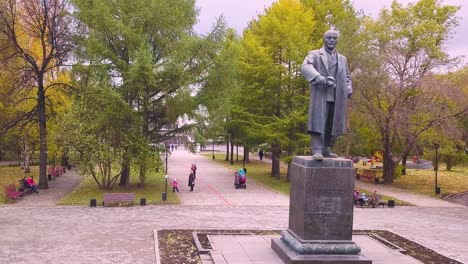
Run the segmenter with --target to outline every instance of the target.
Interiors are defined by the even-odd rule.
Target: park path
[[[26,194],[20,199],[19,199],[12,204],[6,206],[23,207],[27,206],[44,207],[55,207],[57,202],[62,198],[75,189],[79,184],[83,176],[79,175],[76,171],[72,170],[67,170],[65,174],[55,178],[49,182],[49,189],[39,189],[39,194],[34,193]]]
[[[356,180],[355,185],[356,188],[363,188],[371,191],[375,190],[379,193],[385,195],[393,197],[400,200],[405,201],[413,205],[421,207],[445,207],[466,208],[463,204],[468,204],[468,193],[463,194],[453,199],[458,203],[454,203],[447,201],[414,193],[392,186],[387,185],[364,182]],[[250,153],[250,159],[259,160],[259,155]],[[263,162],[271,164],[271,159],[263,158]],[[286,170],[287,166],[283,163],[282,170]],[[222,147],[218,149],[221,151],[226,148]],[[243,153],[240,147],[238,152]]]
[[[376,190],[378,193],[396,198],[397,199],[405,201],[413,205],[421,207],[463,207],[465,206],[434,198],[409,192],[392,186],[380,184],[369,183],[355,180],[355,188],[362,188],[366,189],[370,191]]]
[[[183,205],[232,205],[255,206],[289,206],[289,196],[279,193],[252,180],[247,178],[247,189],[234,189],[234,171],[240,168],[233,167],[228,168],[214,161],[210,158],[204,157],[199,153],[193,154],[181,148],[177,150],[173,151],[169,157],[168,162],[168,176],[169,178],[168,187],[172,192],[172,179],[177,179],[180,191],[178,195]],[[197,165],[197,174],[195,187],[193,193],[188,186],[188,178],[192,162]]]

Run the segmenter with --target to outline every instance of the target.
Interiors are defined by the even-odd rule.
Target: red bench
[[[103,196],[103,206],[105,206],[107,204],[114,204],[127,203],[131,203],[132,206],[135,198],[133,193],[104,193]]]
[[[55,167],[55,171],[60,174],[60,175],[65,173],[66,172],[64,167],[60,166],[61,165],[56,165]]]
[[[10,184],[6,186],[5,187],[5,192],[6,198],[15,199],[22,196],[24,193],[25,192],[20,192],[16,190],[16,188],[14,184]]]
[[[54,177],[58,177],[60,174],[56,169],[55,167],[48,167],[48,176]]]

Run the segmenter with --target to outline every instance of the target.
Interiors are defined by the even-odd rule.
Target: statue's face
[[[326,35],[324,38],[324,44],[327,49],[331,50],[335,49],[338,38],[338,36],[336,35]]]

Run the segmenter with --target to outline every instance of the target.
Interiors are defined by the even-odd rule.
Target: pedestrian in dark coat
[[[261,150],[260,148],[259,155],[260,160],[264,159],[263,158],[263,154],[264,155],[262,148]]]
[[[197,168],[196,164],[192,164],[191,170],[193,174],[194,178],[195,181],[196,178],[196,174]]]
[[[190,173],[189,177],[188,186],[190,187],[190,191],[194,191],[193,190],[195,183],[195,178],[193,173]]]

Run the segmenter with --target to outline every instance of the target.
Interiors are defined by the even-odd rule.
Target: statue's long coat
[[[308,122],[308,133],[317,132],[323,134],[325,131],[325,118],[327,103],[327,89],[331,89],[323,85],[318,85],[311,81],[320,74],[325,78],[329,76],[328,71],[328,61],[326,52],[324,48],[317,50],[313,50],[309,52],[302,65],[302,72],[305,78],[310,84],[310,96]],[[336,88],[334,114],[333,119],[332,136],[336,136],[346,134],[347,98],[352,92],[352,85],[346,57],[337,53],[338,58],[337,61],[338,63],[336,77],[332,75],[336,80]]]

